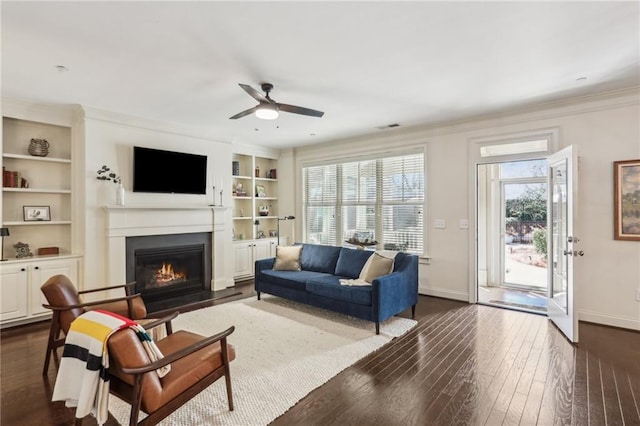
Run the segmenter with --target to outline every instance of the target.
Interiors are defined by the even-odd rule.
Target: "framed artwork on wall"
[[[614,161],[614,239],[619,240],[623,240],[640,241],[640,159],[636,160]]]

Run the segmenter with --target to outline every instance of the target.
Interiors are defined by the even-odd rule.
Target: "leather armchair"
[[[141,319],[146,317],[147,313],[144,302],[139,294],[130,294],[135,283],[100,288],[82,291],[78,291],[66,275],[56,275],[51,277],[41,286],[41,290],[48,302],[44,307],[53,311],[46,355],[42,374],[46,376],[51,356],[56,354],[56,349],[64,345],[65,338],[71,323],[84,312],[94,309],[100,309],[113,312],[131,319]],[[81,295],[113,289],[124,289],[125,296],[111,299],[89,302],[82,302]],[[65,337],[60,337],[61,331]]]
[[[229,363],[236,358],[234,346],[227,343],[227,338],[234,330],[233,326],[224,331],[208,337],[182,330],[173,333],[169,322],[179,314],[175,312],[173,315],[146,325],[147,330],[166,322],[168,336],[155,342],[165,357],[152,363],[133,329],[125,329],[117,332],[109,338],[107,344],[109,355],[110,393],[131,404],[130,425],[153,425],[159,422],[191,399],[221,377],[225,377],[229,410],[233,411],[233,403]],[[164,378],[159,378],[155,370],[170,363],[171,370]],[[145,412],[149,415],[138,423],[139,411]]]

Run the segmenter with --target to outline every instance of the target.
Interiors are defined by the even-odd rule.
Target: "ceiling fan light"
[[[256,117],[261,119],[270,120],[277,119],[279,115],[278,110],[276,106],[271,104],[262,104],[255,112]]]

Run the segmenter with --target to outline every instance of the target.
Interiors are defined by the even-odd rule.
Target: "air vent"
[[[391,128],[399,127],[400,125],[397,123],[394,123],[386,125],[376,127],[377,129],[382,130],[386,129]]]

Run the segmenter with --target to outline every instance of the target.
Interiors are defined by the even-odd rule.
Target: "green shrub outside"
[[[533,241],[534,247],[537,253],[543,255],[545,259],[547,256],[547,234],[545,229],[537,228],[533,233]]]

